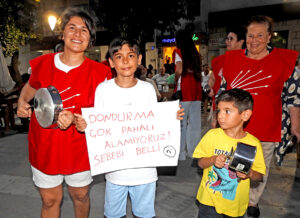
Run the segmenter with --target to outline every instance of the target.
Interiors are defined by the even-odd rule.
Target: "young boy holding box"
[[[98,86],[96,90],[94,107],[128,107],[146,105],[153,105],[158,102],[154,88],[150,83],[139,80],[135,77],[135,73],[138,66],[141,62],[142,56],[139,52],[139,45],[133,40],[121,38],[116,38],[110,43],[109,50],[110,56],[109,60],[111,67],[115,68],[117,74],[116,78],[109,80]],[[155,213],[154,206],[157,176],[157,172],[155,167],[148,167],[146,168],[138,168],[121,170],[110,172],[105,174],[106,184],[104,214],[106,218],[126,217],[126,207],[128,192],[130,195],[132,207],[132,211],[135,217],[139,217],[148,218],[155,217]],[[86,123],[80,115],[76,115],[76,126],[79,131],[83,131],[86,127]],[[182,119],[183,113],[183,109],[177,111],[177,119]]]
[[[201,183],[197,195],[197,199],[200,203],[198,217],[208,218],[211,217],[243,217],[247,209],[249,198],[250,180],[258,182],[262,180],[262,175],[265,174],[265,166],[261,144],[257,138],[243,130],[243,124],[250,119],[252,112],[253,100],[251,95],[246,91],[239,89],[231,89],[220,94],[216,101],[217,109],[217,118],[220,128],[212,129],[205,134],[196,148],[193,155],[194,158],[199,158],[198,163],[199,167],[204,169]],[[236,149],[238,141],[256,147],[256,155],[249,173],[245,174],[228,168],[229,159],[227,157],[230,155],[231,151]]]

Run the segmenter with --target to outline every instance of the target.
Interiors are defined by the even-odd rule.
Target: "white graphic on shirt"
[[[80,96],[80,94],[76,94],[72,96],[61,101],[63,102],[71,99],[75,97]]]
[[[69,87],[64,90],[59,92],[59,94],[63,94],[62,93],[69,90],[70,89],[72,88],[70,87]]]
[[[262,81],[268,79],[272,77],[272,75],[268,75],[262,78],[260,74],[264,71],[262,70],[261,70],[254,74],[250,76],[246,77],[251,71],[252,70],[248,70],[248,71],[244,73],[244,72],[242,69],[240,72],[234,79],[231,83],[230,85],[232,89],[235,88],[239,88],[245,90],[249,90],[265,88],[269,87],[270,85],[267,80],[265,85],[255,86],[256,83],[260,81]],[[257,91],[253,93],[250,94],[257,95],[258,95]],[[254,86],[249,86],[252,85]]]
[[[69,106],[71,107],[63,108],[64,110],[72,108],[73,108],[74,110],[75,106]]]
[[[79,94],[76,94],[70,97],[66,98],[63,100],[61,101],[63,102],[67,101],[73,98],[82,95],[78,93]],[[70,87],[69,87],[64,90],[59,92],[60,95],[66,91],[70,90],[72,88]],[[75,108],[75,105],[71,106],[63,109],[65,109]]]

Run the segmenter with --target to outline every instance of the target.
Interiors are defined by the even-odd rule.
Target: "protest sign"
[[[120,108],[82,108],[82,114],[88,124],[85,130],[92,176],[93,175],[124,169],[133,168],[163,166],[175,166],[177,165],[180,148],[180,121],[176,119],[176,113],[179,108],[178,101],[153,104],[151,107],[136,108],[132,107]]]

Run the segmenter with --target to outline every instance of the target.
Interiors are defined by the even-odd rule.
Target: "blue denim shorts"
[[[131,201],[133,214],[138,217],[149,218],[155,217],[155,211],[154,206],[156,186],[156,181],[148,184],[133,186],[126,186],[113,184],[106,180],[105,200],[104,209],[104,215],[108,218],[119,218],[126,215],[126,208],[128,193],[129,193]]]

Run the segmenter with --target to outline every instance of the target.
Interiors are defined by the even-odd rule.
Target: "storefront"
[[[171,36],[162,36],[157,38],[158,56],[161,60],[162,59],[163,64],[167,63],[168,60],[170,64],[171,62],[172,64],[173,60],[172,55],[174,50],[176,47],[176,41],[175,37]],[[205,44],[205,40],[206,40],[205,34],[201,33],[194,33],[192,36],[192,38],[195,43],[197,49],[200,53],[200,46],[201,44]]]

